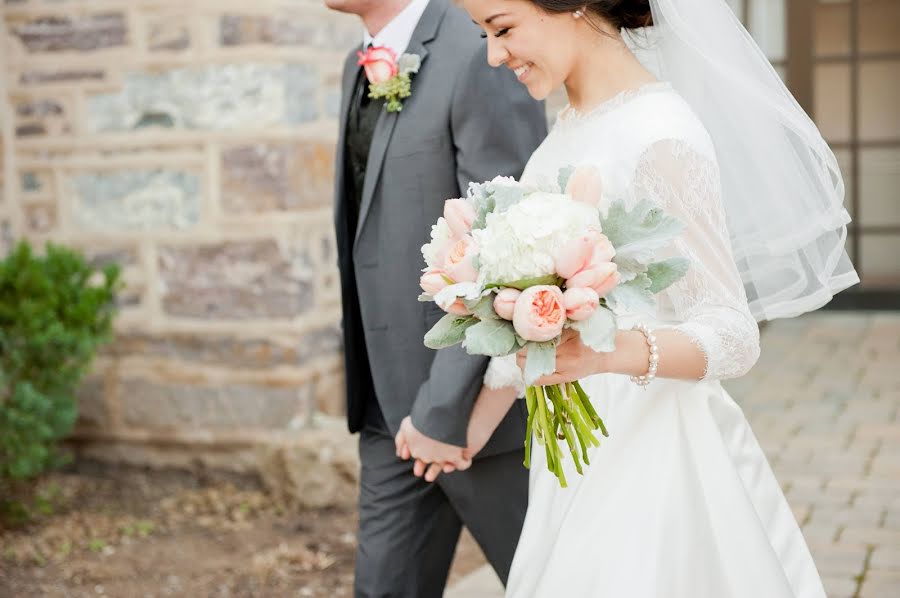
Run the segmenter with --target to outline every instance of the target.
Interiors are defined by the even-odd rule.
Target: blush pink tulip
[[[445,302],[436,302],[442,310],[448,313],[459,316],[466,316],[471,315],[471,311],[467,308],[462,300],[457,298],[452,302],[449,303]]]
[[[601,202],[603,189],[602,178],[599,169],[591,165],[583,165],[576,168],[571,174],[566,186],[565,193],[570,196],[576,201],[588,204],[593,207],[599,206]]]
[[[555,269],[557,274],[564,279],[568,279],[574,276],[588,266],[594,250],[594,239],[589,235],[583,235],[583,236],[570,240],[563,245],[557,254],[555,260]]]
[[[566,281],[567,288],[590,288],[594,290],[599,297],[604,297],[618,285],[620,277],[615,263],[608,262],[596,265],[580,272]]]
[[[561,334],[566,321],[566,311],[563,300],[563,293],[559,287],[547,285],[539,285],[530,287],[522,292],[515,304],[513,323],[516,332],[525,340],[540,342],[550,341]]]
[[[576,321],[586,320],[593,314],[599,305],[599,295],[591,288],[570,288],[563,293],[564,304],[567,314],[568,319]]]
[[[471,232],[473,224],[477,215],[475,210],[471,203],[464,199],[450,199],[445,202],[443,215],[454,237],[459,238],[463,237]]]
[[[589,262],[590,266],[597,266],[601,264],[611,262],[617,253],[606,235],[595,231],[592,235],[594,239],[594,244],[592,254]]]
[[[469,236],[465,236],[452,243],[445,259],[445,269],[448,275],[456,282],[474,282],[478,277],[478,271],[474,266],[473,259],[477,254],[478,248],[474,240]]]
[[[450,284],[449,277],[447,273],[443,270],[438,268],[431,268],[420,277],[420,286],[425,293],[433,297],[444,288]]]
[[[495,311],[499,317],[509,321],[513,321],[515,306],[518,298],[521,294],[521,291],[511,288],[505,288],[497,293],[494,300],[493,305]]]

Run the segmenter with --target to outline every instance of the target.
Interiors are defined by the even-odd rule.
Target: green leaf
[[[648,265],[646,274],[652,282],[649,291],[654,294],[657,294],[682,278],[687,272],[690,266],[690,260],[682,257],[675,257]]]
[[[646,265],[632,258],[616,255],[613,261],[617,266],[617,270],[620,277],[620,283],[626,283],[635,279],[638,274],[646,273],[647,268]]]
[[[560,169],[558,175],[558,181],[560,192],[564,194],[568,184],[568,182],[572,174],[575,170],[575,166],[567,166]]]
[[[542,343],[530,342],[526,345],[528,349],[524,377],[526,386],[531,386],[539,378],[545,375],[549,375],[554,373],[556,369],[556,341],[552,341]]]
[[[474,196],[473,203],[476,213],[476,217],[473,223],[473,230],[480,230],[485,228],[487,215],[494,211],[496,204],[493,195],[484,193],[483,187],[480,187],[481,194]]]
[[[494,357],[500,357],[508,355],[518,349],[515,332],[511,323],[500,319],[488,319],[466,329],[465,334],[465,348],[470,355],[484,355]]]
[[[478,319],[471,316],[458,316],[451,314],[447,314],[437,322],[425,336],[424,341],[425,346],[432,349],[440,349],[452,346],[461,343],[465,337],[466,329],[478,323]]]
[[[541,277],[521,279],[516,281],[493,284],[486,285],[485,288],[512,288],[520,290],[524,290],[533,286],[543,285],[556,286],[561,286],[565,280],[553,274]]]
[[[523,188],[519,187],[496,185],[493,195],[496,212],[504,212],[521,201],[525,192]]]
[[[469,310],[480,320],[492,320],[499,319],[499,317],[496,313],[493,306],[494,294],[492,293],[473,301],[464,300],[464,303]]]
[[[606,217],[601,219],[601,225],[604,233],[616,249],[617,258],[621,260],[632,259],[642,263],[651,261],[656,251],[667,244],[684,229],[683,222],[669,215],[648,200],[642,200],[630,212],[622,201],[616,201],[611,204]]]
[[[616,312],[652,313],[655,309],[656,305],[653,295],[650,291],[651,281],[645,274],[639,274],[632,281],[619,285],[605,297],[606,301],[610,308]]]
[[[572,323],[571,328],[579,332],[583,343],[595,351],[602,352],[610,352],[615,350],[615,338],[617,330],[617,323],[615,314],[607,308],[599,307],[589,319]]]

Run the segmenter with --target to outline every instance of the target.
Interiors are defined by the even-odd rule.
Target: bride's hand
[[[554,374],[539,378],[533,385],[548,386],[577,381],[589,376],[610,371],[609,364],[611,353],[596,352],[583,344],[579,334],[571,329],[565,329],[557,349],[556,358],[556,370]],[[517,361],[520,368],[524,371],[527,358],[527,347],[517,353]]]

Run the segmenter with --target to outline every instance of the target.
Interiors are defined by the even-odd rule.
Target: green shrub
[[[62,462],[56,443],[71,431],[77,416],[75,392],[79,382],[87,370],[99,345],[110,339],[120,272],[117,265],[109,265],[101,270],[89,264],[79,252],[49,243],[44,255],[36,255],[27,242],[20,242],[0,264],[0,504],[3,486],[13,481],[31,478]]]

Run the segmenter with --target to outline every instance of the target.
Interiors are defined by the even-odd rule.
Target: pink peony
[[[566,322],[566,311],[563,301],[563,293],[559,287],[546,285],[537,285],[524,290],[516,301],[513,318],[513,324],[517,333],[526,340],[540,342],[550,341],[560,335]]]
[[[469,236],[465,236],[452,243],[445,259],[445,269],[448,275],[456,282],[474,282],[478,277],[478,270],[474,267],[473,258],[477,255],[478,247],[474,240]]]
[[[578,321],[588,319],[595,311],[599,305],[599,295],[591,288],[570,288],[564,292],[563,297],[568,319]]]
[[[396,53],[389,48],[381,46],[369,48],[365,53],[357,52],[359,66],[363,66],[368,80],[371,84],[377,84],[385,82],[398,74],[399,70]]]
[[[604,297],[618,285],[620,277],[615,263],[608,262],[592,266],[580,272],[566,281],[566,288],[590,288],[594,290],[599,297]]]
[[[470,233],[476,216],[475,210],[471,203],[464,199],[450,199],[445,202],[443,214],[454,237],[460,238]]]
[[[493,302],[493,306],[498,316],[509,321],[513,320],[515,305],[518,298],[522,292],[513,288],[505,288],[497,293]]]
[[[591,165],[583,165],[576,168],[571,174],[566,187],[565,193],[577,201],[596,207],[601,204],[603,186],[602,179],[599,169]]]

